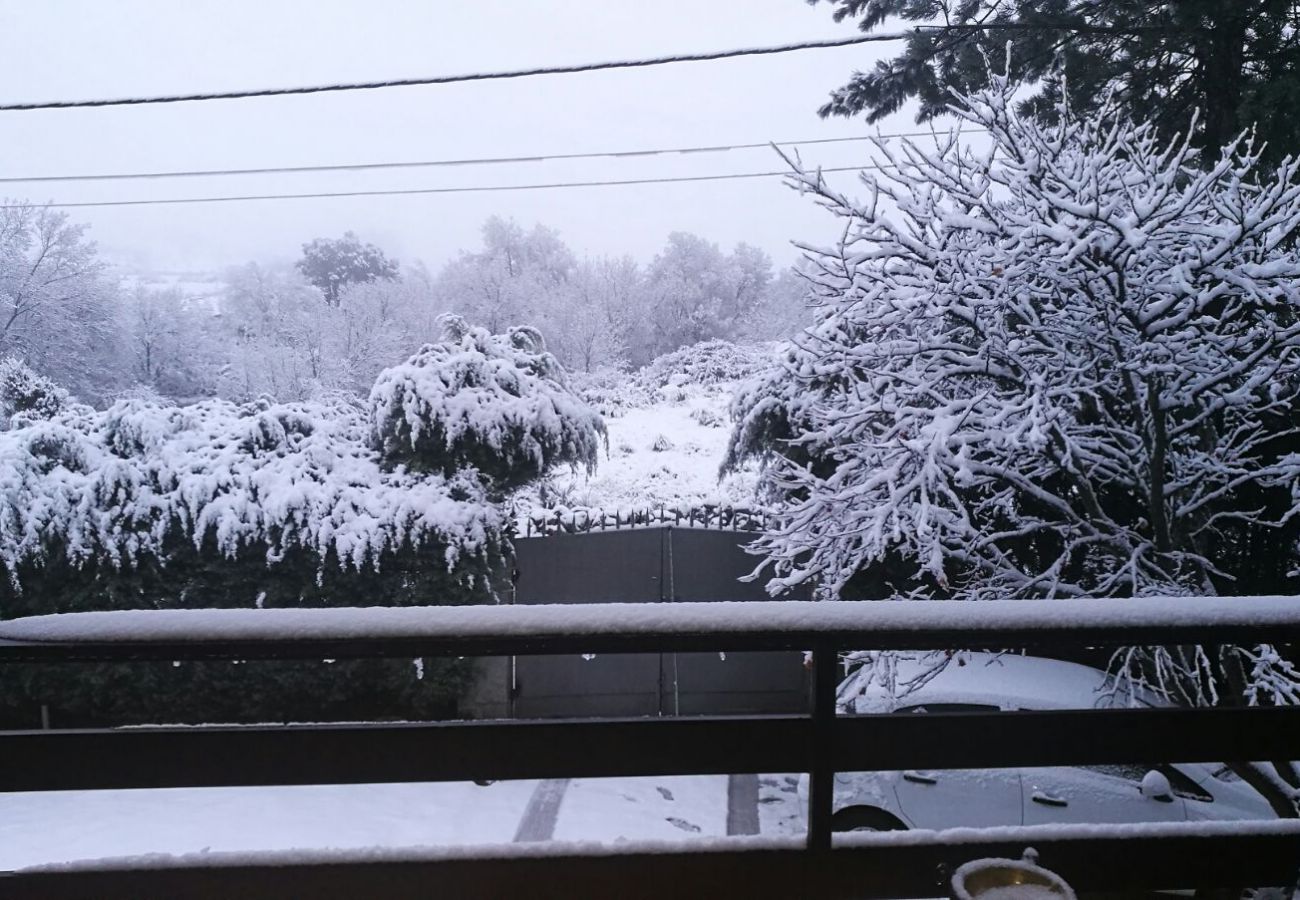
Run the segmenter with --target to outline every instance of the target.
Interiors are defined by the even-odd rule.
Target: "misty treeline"
[[[764,251],[742,243],[729,252],[696,235],[675,232],[648,265],[626,257],[581,257],[552,229],[492,217],[481,227],[481,242],[434,272],[419,263],[400,266],[354,236],[311,241],[296,264],[247,263],[224,272],[216,296],[192,298],[178,288],[158,288],[124,281],[98,254],[83,225],[39,205],[0,209],[0,357],[18,358],[89,403],[101,404],[126,391],[146,391],[183,401],[212,396],[242,401],[264,395],[281,401],[300,400],[332,391],[367,392],[379,371],[438,338],[437,316],[452,311],[496,333],[519,323],[537,327],[560,362],[573,373],[638,368],[660,355],[706,339],[763,340],[786,336],[801,318],[804,283],[793,271],[776,272]]]

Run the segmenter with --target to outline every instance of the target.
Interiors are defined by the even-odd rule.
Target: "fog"
[[[819,119],[815,108],[856,69],[867,67],[892,45],[867,45],[734,60],[506,81],[154,106],[0,113],[0,172],[4,177],[325,164],[607,151],[822,138],[869,134],[865,123]],[[310,4],[234,2],[5,2],[0,3],[0,98],[5,102],[94,98],[362,81],[585,62],[849,36],[855,26],[833,22],[827,9],[789,0],[609,2],[354,3],[332,0]],[[87,222],[105,257],[142,268],[215,270],[249,260],[290,260],[307,240],[353,230],[395,257],[437,266],[478,241],[478,228],[490,214],[554,227],[577,252],[652,257],[672,230],[691,231],[727,247],[744,240],[765,249],[779,266],[795,258],[789,241],[830,239],[836,231],[831,217],[774,179],[487,193],[289,200],[69,210],[75,220]],[[35,202],[67,202],[262,193],[377,190],[667,177],[776,170],[783,166],[769,148],[722,153],[367,172],[164,179],[148,181],[4,184],[0,193]],[[865,143],[806,147],[805,159],[831,168],[866,160]],[[885,131],[909,128],[910,116],[898,115],[880,126]]]

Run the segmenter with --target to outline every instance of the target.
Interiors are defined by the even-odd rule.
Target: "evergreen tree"
[[[872,71],[856,73],[820,110],[822,116],[865,114],[872,123],[917,100],[919,122],[946,113],[952,90],[967,93],[987,85],[985,56],[1001,58],[1010,43],[1013,78],[1030,83],[1063,64],[1069,103],[1080,115],[1092,112],[1111,89],[1131,117],[1155,123],[1164,138],[1184,129],[1194,110],[1202,110],[1197,140],[1215,153],[1245,129],[1255,127],[1273,161],[1300,148],[1300,36],[1296,31],[1300,5],[1295,0],[925,0],[824,0],[833,6],[835,20],[854,19],[867,33],[899,20],[924,26],[895,58],[878,62]],[[1050,123],[1058,114],[1062,83],[1050,79],[1025,95],[1021,111]]]
[[[395,279],[398,273],[398,263],[387,258],[379,248],[372,244],[363,244],[353,232],[346,232],[341,239],[317,239],[303,245],[303,257],[296,265],[307,280],[323,292],[326,302],[332,306],[338,305],[342,289],[348,285]]]
[[[449,476],[469,469],[482,478],[493,496],[499,497],[565,463],[594,471],[605,430],[602,418],[569,389],[565,371],[548,351],[539,331],[523,325],[498,336],[470,325],[458,315],[445,315],[443,342],[424,347],[404,364],[383,371],[370,394],[375,439],[385,460],[417,472],[439,472]]]

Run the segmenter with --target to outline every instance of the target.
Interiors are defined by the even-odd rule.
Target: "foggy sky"
[[[862,121],[822,120],[814,112],[829,91],[897,45],[876,44],[745,59],[497,82],[127,108],[0,112],[0,171],[4,176],[343,163],[597,151],[859,135],[872,132]],[[236,0],[44,0],[0,0],[0,100],[12,102],[223,90],[424,76],[636,57],[848,36],[856,26],[832,22],[829,7],[792,0],[484,0],[451,2]],[[831,241],[837,229],[828,215],[775,179],[488,194],[329,199],[71,210],[109,257],[149,268],[217,270],[246,260],[294,259],[302,242],[351,230],[405,261],[422,259],[434,267],[478,241],[478,227],[492,213],[555,227],[576,253],[654,255],[670,230],[690,230],[728,247],[742,240],[759,245],[783,265],[794,259],[791,239]],[[516,165],[97,183],[0,185],[0,195],[37,202],[616,179],[781,169],[771,149],[632,160],[554,161]],[[833,167],[867,161],[867,144],[807,147],[804,160]],[[885,131],[912,130],[911,116],[901,113],[879,127]]]

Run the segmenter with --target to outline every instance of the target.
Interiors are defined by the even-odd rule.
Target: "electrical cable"
[[[770,171],[766,172],[735,173],[633,179],[540,183],[516,185],[488,185],[430,188],[394,189],[276,194],[98,201],[54,202],[43,204],[0,204],[0,209],[12,209],[35,205],[58,208],[112,207],[306,199],[497,192],[545,190],[557,189],[699,182],[763,178],[794,175],[792,171]],[[816,169],[824,173],[859,171],[882,168],[877,165],[859,165]]]
[[[0,183],[42,183],[76,181],[112,181],[117,180],[303,173],[505,164],[605,158],[627,158],[728,151],[787,146],[798,146],[869,141],[879,139],[930,137],[937,133],[932,131],[918,131],[855,137],[824,138],[798,141],[767,142],[620,151],[567,153],[504,157],[491,157],[347,164],[335,164],[119,173],[26,176],[0,176]],[[984,133],[983,130],[967,130],[964,134]]]
[[[864,35],[843,38],[698,53],[558,66],[548,66],[523,69],[375,81],[232,91],[64,101],[24,102],[0,104],[2,112],[130,106],[297,95],[512,79],[549,75],[573,74],[597,71],[651,67],[671,64],[720,60],[742,57],[779,54],[814,49],[834,48],[873,42],[901,40],[923,32],[920,28],[905,31]]]
[[[1160,33],[1177,34],[1197,30],[1168,26],[1091,26],[1080,23],[988,23],[914,27],[900,31],[857,35],[852,37],[698,53],[558,66],[377,81],[216,92],[62,101],[26,102],[0,104],[0,112],[112,107],[267,97],[447,84],[650,67],[680,63],[709,61],[903,40],[918,36],[952,32],[1062,30],[1086,34],[1137,34]]]

